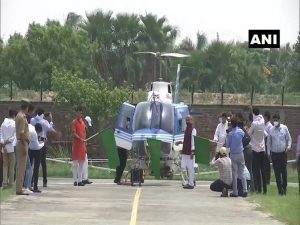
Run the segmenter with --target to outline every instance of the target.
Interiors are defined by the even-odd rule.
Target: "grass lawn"
[[[5,189],[1,189],[0,192],[0,202],[2,202],[9,198],[10,196],[15,195],[16,189],[14,185],[13,187]]]
[[[71,178],[73,177],[72,170],[72,164],[61,163],[51,162],[48,161],[47,164],[47,169],[48,177],[56,177],[54,178],[61,177]],[[93,168],[89,168],[88,174],[90,179],[98,179],[113,178],[115,173],[112,171],[102,170]],[[42,172],[40,169],[40,177],[42,173]]]
[[[279,196],[277,191],[277,187],[274,185],[268,185],[268,191],[267,195],[255,194],[251,194],[248,200],[255,203],[259,204],[258,209],[273,215],[273,217],[287,224],[292,225],[300,225],[300,196],[298,192],[298,188],[292,187],[288,187],[287,194],[286,196]]]

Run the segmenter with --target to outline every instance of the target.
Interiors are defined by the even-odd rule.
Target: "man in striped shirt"
[[[211,161],[210,165],[216,167],[218,167],[220,176],[220,178],[212,183],[210,186],[210,190],[217,192],[222,192],[221,197],[228,197],[228,191],[232,186],[232,171],[231,160],[227,155],[227,150],[225,147],[221,147],[218,153],[219,154],[219,158],[215,158]]]
[[[273,117],[273,121],[274,125],[269,131],[269,135],[267,141],[267,145],[271,152],[271,156],[273,164],[274,171],[277,185],[279,195],[286,195],[287,181],[287,151],[291,150],[291,146],[292,140],[289,131],[286,125],[280,123],[280,118],[279,114],[274,114]]]

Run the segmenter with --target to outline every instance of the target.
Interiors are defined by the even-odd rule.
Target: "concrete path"
[[[0,221],[0,225],[44,225],[75,224],[86,225],[90,224],[109,225],[173,225],[226,224],[269,224],[276,225],[281,223],[273,219],[269,216],[256,210],[254,205],[242,198],[220,198],[218,193],[213,193],[209,191],[209,183],[205,182],[198,182],[197,187],[193,190],[183,190],[179,181],[148,181],[137,191],[140,188],[123,185],[120,186],[113,184],[111,180],[94,180],[93,184],[83,187],[73,187],[71,179],[49,179],[49,187],[44,189],[41,194],[33,194],[29,196],[16,196],[9,200],[1,204]]]

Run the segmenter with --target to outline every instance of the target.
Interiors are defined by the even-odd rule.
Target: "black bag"
[[[251,138],[247,132],[245,132],[245,134],[242,140],[243,145],[244,149],[248,144],[249,146],[249,144],[251,140]]]
[[[143,170],[144,169],[141,169],[135,168],[131,170],[131,183],[144,183]]]

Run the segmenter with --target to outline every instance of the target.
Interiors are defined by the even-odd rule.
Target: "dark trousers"
[[[41,154],[41,162],[43,177],[43,184],[47,184],[47,168],[46,159],[46,155],[47,149],[45,145],[40,151],[42,152],[40,152]]]
[[[276,182],[279,194],[283,194],[286,193],[287,181],[287,156],[286,152],[284,152],[276,153],[272,152],[272,160],[274,172],[275,174]]]
[[[252,165],[254,182],[255,190],[256,191],[261,193],[263,186],[263,192],[266,193],[267,191],[267,187],[266,176],[264,158],[265,152],[258,152],[252,151],[253,155],[253,160]]]
[[[264,154],[264,163],[266,176],[266,180],[267,184],[270,184],[271,172],[271,168],[270,159],[268,155],[266,154]]]
[[[299,154],[297,162],[298,170],[298,176],[299,190],[299,195],[300,193],[300,156]]]
[[[253,169],[252,165],[253,159],[253,155],[252,150],[250,145],[248,145],[244,147],[244,151],[243,152],[244,154],[245,164],[250,174],[250,180],[251,178],[250,185],[250,191],[253,192],[254,192],[255,188],[254,190],[254,186],[253,171],[252,173]]]
[[[3,158],[1,150],[0,152],[0,187],[2,187],[3,177]]]
[[[29,155],[31,166],[34,164],[33,175],[33,183],[34,189],[38,189],[38,184],[39,170],[41,159],[41,154],[40,150],[29,150]]]
[[[242,180],[238,178],[237,181],[238,196],[242,196],[243,195],[243,191]],[[249,189],[251,182],[250,180],[247,180],[247,189],[249,192]]]
[[[230,189],[232,188],[231,185],[228,185],[221,180],[219,179],[217,180],[212,183],[211,182],[210,189],[211,191],[220,192],[224,191],[223,190],[223,188]]]
[[[126,166],[127,158],[127,151],[126,149],[118,148],[118,152],[120,163],[120,164],[116,169],[116,174],[115,181],[116,183],[121,181],[121,178],[124,170]]]

